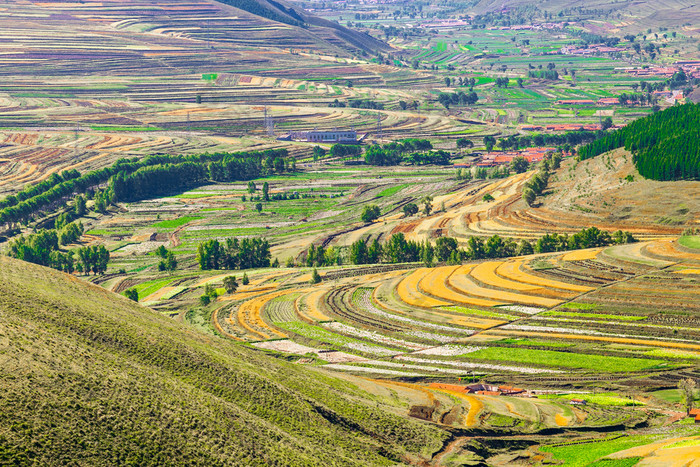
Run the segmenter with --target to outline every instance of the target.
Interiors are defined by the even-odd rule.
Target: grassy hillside
[[[3,363],[0,370],[0,464],[60,465],[67,462],[85,465],[169,464],[220,465],[392,465],[398,462],[416,462],[440,449],[448,435],[439,429],[391,414],[391,409],[349,383],[278,360],[230,342],[204,336],[96,286],[55,271],[0,257],[0,345]]]
[[[634,161],[641,175],[654,180],[671,180],[700,179],[700,147],[698,143],[700,116],[700,106],[693,104],[672,107],[663,111],[635,121],[625,127],[608,134],[604,137],[579,149],[579,158],[583,160],[598,156],[606,152],[622,147],[634,153]]]

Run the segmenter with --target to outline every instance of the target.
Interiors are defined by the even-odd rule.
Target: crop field
[[[586,250],[587,255],[567,258],[568,253],[537,255],[462,265],[421,268],[408,264],[384,273],[381,266],[329,267],[318,269],[323,279],[319,285],[309,285],[309,269],[301,267],[250,271],[250,283],[231,294],[220,292],[210,324],[221,334],[272,351],[312,357],[331,371],[395,379],[419,377],[433,381],[441,375],[468,380],[470,375],[488,373],[490,379],[540,385],[569,382],[600,382],[615,378],[619,385],[662,387],[667,375],[691,371],[700,357],[700,323],[696,317],[698,286],[691,271],[700,269],[700,259],[679,256],[679,242],[662,239],[643,243],[644,248],[634,250],[639,262],[616,252],[627,245]],[[205,275],[196,271],[173,278],[153,278],[135,285],[156,309],[168,312],[196,299],[207,284],[218,288],[226,274]],[[466,424],[507,423],[494,414],[490,422],[483,417]],[[542,270],[532,265],[547,260],[552,266]],[[600,399],[595,404],[608,407],[613,401]],[[649,264],[645,259],[664,262],[662,266]],[[489,408],[497,402],[479,399]],[[125,285],[117,281],[112,287],[123,290]],[[547,424],[556,425],[554,412]],[[484,413],[502,413],[502,407]]]
[[[388,429],[370,413],[346,408],[345,401],[356,397],[412,425],[391,435],[408,439],[427,426],[439,434],[423,447],[397,445],[391,461],[410,465],[470,465],[482,462],[482,453],[518,452],[494,458],[500,465],[685,465],[697,459],[700,431],[685,419],[679,380],[700,380],[700,182],[687,179],[663,183],[640,176],[631,151],[617,149],[585,161],[573,156],[582,148],[535,140],[585,127],[591,132],[611,123],[616,128],[675,104],[651,93],[640,82],[664,84],[666,76],[647,76],[645,71],[697,58],[697,41],[688,27],[649,31],[637,53],[628,37],[611,52],[569,53],[567,47],[592,44],[586,33],[624,35],[634,20],[623,13],[583,25],[579,19],[551,17],[542,26],[510,27],[510,8],[488,17],[493,24],[478,26],[474,13],[453,2],[343,2],[340,10],[334,4],[295,0],[289,12],[274,1],[262,8],[323,18],[299,27],[297,21],[278,21],[215,0],[6,1],[0,9],[0,199],[74,168],[81,174],[152,156],[200,155],[206,174],[182,189],[154,184],[152,197],[117,198],[103,206],[106,187],[114,187],[122,175],[53,199],[23,218],[7,216],[0,233],[0,251],[12,251],[19,236],[56,228],[73,212],[83,234],[61,241],[60,252],[74,251],[80,269],[63,276],[150,315],[187,326],[202,352],[220,345],[272,362],[283,387],[309,386],[300,393],[313,395],[315,378],[344,396],[342,405],[313,406],[323,427],[370,426],[361,437],[381,438]],[[524,192],[538,182],[536,164],[502,174],[490,166],[489,157],[519,145],[557,148],[563,155],[534,200],[525,201]],[[442,157],[445,153],[402,153],[403,161],[392,166],[372,165],[370,146],[414,138],[427,139],[435,151],[447,151],[439,165],[425,155]],[[213,175],[219,156],[240,151],[287,150],[280,169],[272,156],[255,162],[263,168],[252,178],[242,166],[226,166],[227,178]],[[340,156],[328,142],[295,141],[297,132],[354,130],[367,156]],[[577,233],[594,226],[612,238],[579,250]],[[226,240],[269,241],[269,262]],[[99,255],[76,249],[102,246],[110,253],[105,271],[87,266]],[[215,264],[204,265],[208,249],[216,240],[222,243]],[[624,94],[645,96],[641,103],[610,103]],[[287,378],[283,365],[312,376]],[[261,420],[279,420],[260,403]],[[85,193],[84,212],[79,213],[77,194]],[[379,215],[365,217],[365,207],[376,206]]]

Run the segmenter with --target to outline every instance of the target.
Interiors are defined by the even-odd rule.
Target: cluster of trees
[[[348,157],[358,157],[362,154],[362,150],[361,146],[357,145],[335,144],[330,148],[330,155],[333,157],[339,157],[343,158]]]
[[[76,223],[70,223],[63,226],[58,231],[58,241],[60,245],[68,245],[73,243],[80,239],[84,231],[84,228],[81,222]]]
[[[476,84],[476,79],[472,77],[455,77],[451,78],[447,77],[446,76],[445,81],[446,86],[457,86],[473,88]]]
[[[495,82],[496,87],[501,88],[508,88],[510,81],[511,80],[507,77],[497,77],[494,82]],[[519,87],[523,87],[524,82],[522,78],[518,78],[517,81]]]
[[[523,200],[530,206],[532,206],[537,196],[540,196],[546,187],[549,179],[548,164],[543,163],[541,166],[539,171],[524,185],[522,195]]]
[[[609,133],[603,137],[579,149],[579,159],[583,160],[591,158],[623,146],[634,154],[634,162],[641,175],[649,179],[663,180],[700,179],[700,106],[696,104],[679,105],[635,121],[625,127]]]
[[[59,234],[57,230],[50,229],[26,236],[21,236],[10,243],[8,248],[7,255],[25,261],[49,267],[69,273],[77,271],[89,274],[91,270],[96,274],[103,274],[106,270],[110,255],[108,251],[103,245],[95,246],[89,246],[63,252],[59,248]],[[77,258],[73,254],[77,252]]]
[[[342,258],[339,251],[336,248],[332,247],[325,249],[322,245],[317,247],[312,244],[306,253],[306,257],[305,262],[308,267],[318,267],[338,265],[342,265]]]
[[[155,250],[155,254],[161,258],[161,259],[158,265],[158,271],[174,271],[177,267],[177,261],[174,254],[166,249],[165,246],[161,245]]]
[[[380,209],[377,205],[365,205],[365,206],[361,215],[361,220],[366,223],[370,223],[379,218],[381,214]]]
[[[143,167],[128,175],[123,172],[116,174],[110,181],[110,188],[113,202],[120,201],[130,202],[187,189],[201,184],[207,180],[207,171],[204,165],[193,162],[186,162],[181,164],[171,164]]]
[[[438,151],[434,152],[430,151],[433,147],[430,141],[421,139],[407,139],[383,145],[374,144],[368,147],[365,152],[365,163],[372,165],[386,166],[393,165],[397,165],[402,162],[418,165],[433,164],[446,164],[449,160],[449,154],[444,151]]]
[[[443,150],[439,150],[437,151],[433,151],[422,153],[412,153],[403,157],[402,161],[407,164],[412,165],[445,165],[449,164],[450,157],[450,153]]]
[[[109,181],[109,187],[95,196],[95,207],[98,212],[103,212],[110,203],[123,200],[132,201],[170,191],[176,187],[185,187],[204,182],[209,178],[215,181],[231,181],[246,180],[274,173],[280,173],[289,169],[286,149],[257,152],[222,153],[181,156],[171,156],[167,155],[149,156],[143,159],[120,159],[110,167],[93,171],[80,175],[75,171],[68,171],[63,174],[50,177],[45,181],[23,190],[17,195],[9,196],[0,202],[0,225],[26,221],[37,212],[75,195],[89,193],[92,188]],[[76,209],[84,212],[86,199],[76,199]]]
[[[80,173],[74,169],[64,171],[59,174],[54,173],[45,180],[35,184],[24,187],[21,191],[14,195],[10,195],[0,201],[0,209],[16,205],[23,201],[33,198],[48,191],[55,186],[63,182],[75,179],[80,177]]]
[[[516,150],[522,148],[532,147],[551,146],[562,147],[566,146],[565,150],[569,152],[572,146],[594,141],[606,134],[600,131],[577,130],[560,134],[555,133],[549,134],[539,134],[518,136],[512,135],[507,138],[500,138],[497,143],[502,150],[512,149]],[[484,141],[486,145],[486,137]]]
[[[528,70],[528,76],[529,78],[549,80],[554,81],[559,79],[559,73],[554,69],[546,69],[548,70],[541,69],[543,70]]]
[[[216,239],[210,240],[200,243],[197,249],[197,261],[201,270],[224,269],[244,269],[270,267],[270,260],[271,258],[269,242],[265,239],[257,238],[243,238],[240,242],[238,238],[229,238],[224,242],[220,242]]]
[[[447,93],[441,92],[438,96],[438,102],[443,105],[447,109],[449,109],[451,105],[456,106],[461,106],[472,105],[477,103],[479,99],[477,94],[473,91],[466,93],[462,91],[458,91],[454,93]]]
[[[354,99],[348,101],[349,107],[354,108],[366,109],[379,110],[384,110],[384,104],[379,102],[372,101],[371,99]]]
[[[532,243],[526,240],[518,242],[495,235],[488,238],[470,237],[465,248],[460,248],[456,239],[449,237],[439,237],[434,245],[428,241],[422,242],[407,240],[402,233],[393,234],[387,242],[381,244],[376,239],[369,243],[365,240],[358,240],[351,245],[348,259],[351,264],[368,264],[414,262],[422,262],[428,266],[438,263],[458,264],[463,261],[493,258],[501,258],[524,255],[581,249],[637,242],[631,233],[619,231],[612,234],[592,227],[569,236],[565,234],[547,234]]]

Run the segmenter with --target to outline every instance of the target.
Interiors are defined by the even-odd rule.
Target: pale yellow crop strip
[[[238,310],[238,321],[245,329],[251,333],[253,337],[259,336],[263,339],[270,339],[272,334],[278,337],[287,337],[285,333],[273,328],[263,321],[261,315],[263,308],[268,301],[280,296],[297,292],[297,290],[284,290],[264,295],[250,300],[241,305]],[[254,326],[267,332],[264,332],[254,328]]]
[[[490,289],[479,286],[469,278],[469,274],[473,266],[467,265],[459,268],[448,279],[450,285],[455,289],[463,293],[480,297],[484,297],[489,299],[502,300],[499,304],[515,303],[522,304],[539,306],[548,308],[561,304],[562,300],[551,299],[542,297],[530,296],[506,291]]]
[[[397,291],[400,299],[406,303],[413,306],[428,308],[453,305],[453,303],[438,300],[427,296],[420,292],[418,288],[418,283],[432,270],[425,268],[420,268],[415,271],[402,280],[397,287]]]
[[[455,272],[461,268],[467,268],[471,269],[471,266],[451,266],[435,268],[431,271],[419,282],[418,287],[424,291],[439,298],[450,300],[457,303],[475,306],[490,307],[508,304],[505,302],[493,301],[473,296],[449,289],[446,285],[449,279]]]
[[[593,260],[599,255],[603,248],[596,248],[592,249],[577,250],[565,254],[560,258],[564,261],[576,261]]]
[[[304,296],[304,302],[307,308],[308,312],[308,317],[317,322],[324,321],[329,321],[332,319],[320,310],[319,302],[322,298],[328,291],[327,289],[323,288],[324,289],[317,290]]]
[[[505,263],[502,261],[488,261],[477,265],[471,270],[471,276],[483,283],[501,288],[519,291],[533,291],[541,287],[536,287],[531,284],[513,281],[504,278],[497,275],[496,270]]]

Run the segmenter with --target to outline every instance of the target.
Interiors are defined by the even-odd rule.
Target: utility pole
[[[275,136],[274,127],[274,123],[271,116],[268,114],[268,110],[266,105],[264,108],[264,125],[266,129],[268,137],[273,137]]]
[[[377,112],[377,129],[378,139],[380,139],[380,141],[383,137],[382,125],[381,120],[381,113],[379,112]]]

